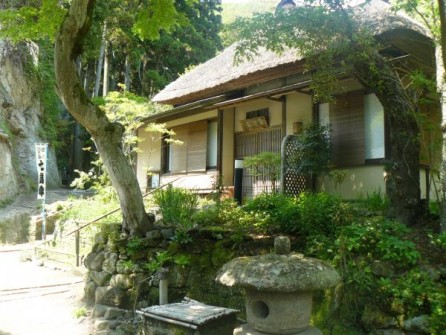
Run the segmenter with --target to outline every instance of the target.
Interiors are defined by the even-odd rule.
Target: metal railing
[[[77,228],[65,234],[65,237],[72,236],[70,235],[74,234],[74,238],[75,250],[74,254],[69,252],[52,250],[44,246],[54,242],[55,236],[45,241],[39,246],[35,247],[36,253],[39,248],[43,253],[54,253],[75,258],[76,267],[80,267],[81,255],[80,253],[81,249],[81,231],[86,228],[93,224],[97,223],[103,219],[117,212],[122,208],[119,207],[83,224]],[[175,179],[154,189],[151,190],[143,195],[143,199],[144,198],[165,187],[175,182],[181,178],[179,177]],[[51,214],[55,216],[55,213]],[[54,259],[50,260],[58,261]]]

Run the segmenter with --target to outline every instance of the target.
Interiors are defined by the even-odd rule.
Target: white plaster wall
[[[337,194],[346,199],[356,199],[362,196],[366,197],[368,193],[370,195],[374,192],[379,192],[384,195],[385,193],[384,171],[383,166],[379,165],[374,166],[367,166],[353,167],[347,170],[346,176],[343,182],[337,185],[335,183],[333,179],[327,176],[322,177],[318,177],[317,188],[320,191],[324,191],[333,194]]]
[[[215,118],[219,115],[217,110],[212,110],[210,111],[186,117],[180,118],[170,121],[166,122],[167,127],[169,128],[189,123],[202,120]]]
[[[145,190],[147,186],[147,172],[150,171],[157,173],[161,170],[161,143],[159,134],[152,134],[145,131],[143,127],[138,130],[138,137],[142,140],[138,145],[138,150],[139,150],[137,158],[136,170],[138,182],[142,190]]]
[[[304,126],[312,122],[312,105],[311,96],[305,94],[299,93],[294,93],[286,96],[287,100],[286,121],[287,121],[286,128],[286,135],[293,134],[293,123],[298,122],[302,122]]]
[[[342,198],[350,200],[359,198],[379,192],[383,195],[386,194],[384,175],[384,166],[380,165],[373,166],[369,166],[355,167],[348,170],[346,177],[343,182],[336,186],[333,179],[327,176],[318,178],[317,187],[318,191],[324,191],[331,194],[339,194]],[[425,171],[423,168],[420,172],[420,181],[421,199],[426,199],[426,176]],[[436,201],[435,187],[431,185],[430,196],[430,201]]]

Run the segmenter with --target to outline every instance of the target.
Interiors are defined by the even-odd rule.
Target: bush
[[[351,215],[349,206],[341,201],[340,198],[324,193],[301,193],[297,199],[297,205],[299,209],[300,217],[300,223],[298,228],[297,226],[298,231],[310,237],[321,235],[335,237],[340,227],[351,221]]]
[[[233,240],[240,241],[247,235],[251,233],[258,233],[262,231],[266,225],[265,223],[268,219],[268,215],[261,212],[248,212],[244,210],[232,199],[225,199],[220,202],[202,209],[194,217],[195,223],[201,226],[224,228],[233,233],[232,238]]]
[[[198,195],[191,192],[185,189],[175,188],[170,185],[165,189],[160,189],[154,193],[154,203],[159,206],[163,218],[163,222],[166,224],[172,225],[176,227],[176,237],[178,242],[182,242],[186,243],[191,241],[188,235],[188,231],[194,227],[193,217],[196,212],[198,204]]]
[[[289,233],[294,231],[298,224],[300,215],[298,207],[296,205],[296,199],[285,195],[281,193],[269,194],[264,193],[248,201],[243,208],[245,212],[258,215],[260,212],[265,218],[263,225],[263,231],[272,233],[278,231],[286,232]]]
[[[379,280],[380,292],[383,296],[394,308],[398,308],[408,318],[416,317],[422,315],[429,315],[429,325],[431,334],[437,335],[443,334],[446,327],[446,288],[433,281],[430,274],[415,268],[399,276],[392,278],[382,278]]]

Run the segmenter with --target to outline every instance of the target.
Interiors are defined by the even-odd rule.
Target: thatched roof
[[[251,61],[246,61],[238,64],[234,64],[236,44],[224,49],[220,54],[206,62],[196,67],[167,86],[152,99],[157,102],[174,105],[180,105],[232,91],[242,89],[248,86],[278,78],[286,74],[298,73],[302,71],[302,58],[298,56],[296,50],[288,50],[280,56],[270,51],[263,50]],[[406,16],[392,13],[389,5],[379,0],[373,0],[364,5],[359,5],[354,8],[355,15],[360,19],[359,21],[373,31],[376,36],[395,31],[409,31],[429,39],[427,31],[418,23]]]

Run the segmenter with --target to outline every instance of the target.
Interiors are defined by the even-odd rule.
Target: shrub
[[[253,199],[249,200],[243,208],[245,212],[252,213],[261,213],[265,216],[263,231],[273,232],[279,230],[283,232],[293,232],[297,226],[299,221],[299,210],[296,204],[296,199],[285,195],[281,193],[275,194],[262,194]]]
[[[406,317],[414,317],[422,315],[429,315],[429,323],[431,334],[444,334],[443,332],[446,328],[446,288],[434,282],[430,274],[415,268],[399,276],[392,278],[382,278],[379,280],[380,292],[393,306],[397,306],[403,312]]]
[[[296,153],[289,160],[294,164],[298,173],[309,176],[327,173],[331,165],[331,150],[330,135],[331,131],[329,127],[315,123],[311,123],[305,127],[303,132],[297,136],[296,149]]]
[[[444,314],[444,288],[439,290],[439,285],[434,283],[428,274],[418,269],[417,265],[421,258],[415,244],[409,239],[413,231],[404,225],[381,217],[376,217],[344,226],[335,244],[334,256],[332,260],[340,273],[343,281],[342,292],[337,292],[342,300],[338,303],[341,307],[338,313],[342,323],[358,323],[362,312],[368,306],[375,306],[382,311],[395,315],[403,315],[407,318],[427,314],[431,315],[430,319],[432,329],[445,329],[438,326],[440,316]],[[354,305],[354,310],[350,308]]]
[[[343,202],[337,197],[324,193],[302,193],[297,197],[296,201],[299,212],[299,224],[293,229],[297,232],[306,237],[308,241],[313,240],[320,240],[325,238],[334,241],[339,233],[341,227],[351,222],[351,209],[349,205]]]
[[[244,166],[255,179],[260,179],[263,185],[264,191],[267,191],[267,181],[271,182],[271,189],[272,193],[277,193],[277,182],[279,179],[280,175],[281,157],[279,153],[269,152],[262,152],[262,153],[244,158]]]
[[[413,266],[417,262],[420,257],[420,253],[416,250],[416,246],[412,241],[408,240],[408,236],[411,231],[408,227],[395,221],[388,220],[377,217],[361,223],[355,223],[343,228],[339,241],[340,255],[345,255],[347,254],[365,257],[370,261],[375,261],[379,260],[389,262],[393,262],[397,267],[402,268]]]
[[[210,227],[219,227],[227,229],[233,233],[232,240],[241,241],[247,234],[261,232],[265,228],[268,215],[261,212],[248,212],[244,210],[232,199],[225,199],[214,205],[204,208],[194,216],[194,220],[198,225]]]
[[[165,189],[160,189],[154,193],[154,203],[159,206],[163,219],[164,223],[172,225],[176,227],[176,237],[178,241],[186,243],[190,241],[188,234],[188,231],[193,228],[194,224],[193,217],[196,212],[198,204],[198,195],[184,189],[179,188],[175,188],[170,185]]]

